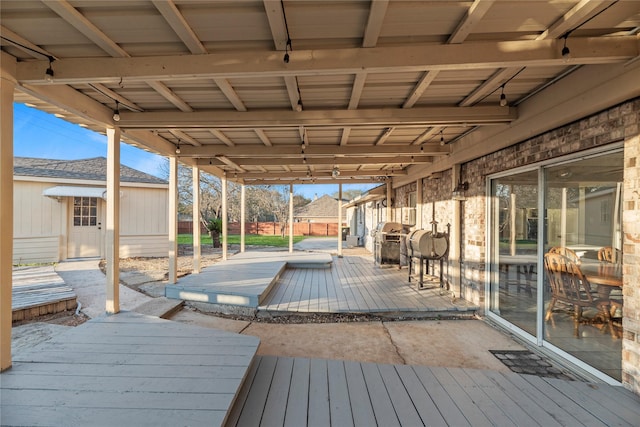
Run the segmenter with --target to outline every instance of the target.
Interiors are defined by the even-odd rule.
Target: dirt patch
[[[86,322],[90,318],[82,313],[76,315],[74,310],[67,310],[67,311],[39,316],[35,318],[27,320],[13,322],[11,326],[15,327],[36,322],[60,325],[65,326],[77,326]]]

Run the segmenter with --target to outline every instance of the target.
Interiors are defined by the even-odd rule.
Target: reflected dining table
[[[598,296],[603,299],[608,299],[612,289],[623,287],[622,267],[620,264],[616,264],[605,262],[586,262],[579,265],[586,279],[592,284],[597,286]]]

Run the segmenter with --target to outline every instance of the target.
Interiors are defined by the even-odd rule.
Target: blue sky
[[[107,140],[106,136],[67,122],[50,114],[16,103],[14,107],[14,155],[18,157],[31,157],[69,160],[96,157],[100,156],[106,157]],[[166,161],[164,157],[147,152],[123,143],[121,147],[121,163],[132,168],[157,176],[161,176],[160,165]],[[338,192],[338,185],[320,184],[313,185],[294,185],[294,193],[311,199],[316,195],[332,194]],[[343,185],[343,191],[351,189],[366,190],[376,185],[353,185]]]

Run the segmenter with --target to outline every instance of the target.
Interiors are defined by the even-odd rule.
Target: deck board
[[[12,271],[12,308],[14,321],[33,318],[43,314],[55,313],[76,307],[76,294],[55,271],[53,265],[39,267],[17,268]]]
[[[326,313],[405,313],[411,314],[419,312],[433,313],[442,316],[448,313],[452,316],[471,315],[478,307],[461,300],[453,303],[446,293],[441,295],[439,288],[419,290],[407,283],[406,269],[401,270],[396,267],[384,267],[376,266],[371,257],[360,255],[346,255],[342,257],[335,257],[331,268],[310,270],[288,269],[283,273],[275,288],[258,308],[262,311],[271,312]]]
[[[265,392],[264,383],[256,392],[260,394],[260,401],[269,401],[271,393],[288,393],[286,409],[281,396],[273,398],[280,403],[253,415],[253,419],[282,419],[282,414],[273,414],[272,410],[286,412],[284,425],[291,426],[329,425],[348,426],[401,426],[526,425],[580,425],[597,426],[608,420],[614,425],[637,426],[637,411],[640,406],[640,397],[625,389],[609,385],[546,379],[513,373],[499,373],[484,370],[398,365],[380,365],[350,361],[295,358],[280,358],[269,356],[268,378],[283,360],[286,367],[282,372],[273,376],[273,387]],[[603,395],[618,396],[622,396],[621,405],[631,405],[615,417],[611,417],[611,411],[593,403],[601,401]],[[250,426],[259,424],[237,422],[229,426]],[[261,410],[260,406],[248,408],[245,404],[243,411]],[[283,378],[288,378],[290,383],[288,388]],[[566,400],[575,404],[565,406]],[[252,387],[247,398],[254,392]]]
[[[177,323],[136,313],[123,312],[116,315],[100,317],[68,330],[28,350],[14,355],[12,368],[0,374],[2,425],[106,425],[137,426],[148,425],[167,426],[191,424],[223,425],[259,345],[258,338]],[[129,340],[125,345],[120,338]]]

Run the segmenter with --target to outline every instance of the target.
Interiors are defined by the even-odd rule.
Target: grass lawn
[[[281,238],[280,236],[262,235],[245,235],[245,244],[253,246],[265,246],[288,247],[289,243],[289,237]],[[180,234],[178,237],[178,244],[193,244],[193,236],[190,234]],[[228,235],[228,244],[240,244],[240,235]],[[204,244],[212,245],[212,240],[210,236],[202,234],[201,239],[201,244],[206,245]],[[294,236],[293,241],[296,243],[305,239],[308,236]]]

